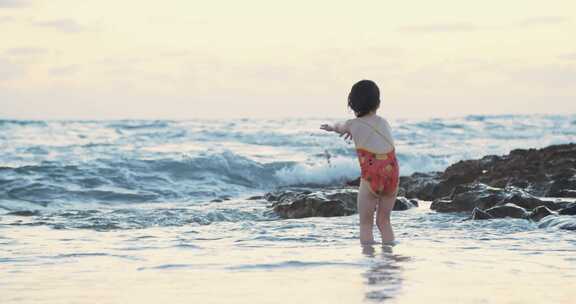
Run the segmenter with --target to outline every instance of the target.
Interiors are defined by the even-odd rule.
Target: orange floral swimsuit
[[[395,149],[387,153],[381,154],[377,153],[361,148],[356,149],[361,169],[361,177],[368,182],[373,193],[379,196],[392,194],[397,190],[399,179],[399,167],[395,152]],[[387,141],[389,140],[376,129],[369,124],[365,123],[368,125],[379,134]]]

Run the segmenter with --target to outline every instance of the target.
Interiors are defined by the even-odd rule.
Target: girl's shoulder
[[[374,126],[383,125],[389,126],[388,120],[387,119],[383,117],[378,115],[375,115],[369,118],[365,117],[361,117],[350,119],[349,122],[354,123],[352,122],[357,122],[364,125],[369,124]]]
[[[381,117],[382,121],[386,124],[387,127],[390,127],[390,123],[389,123],[388,119],[387,119],[383,117]]]
[[[365,121],[360,117],[355,117],[357,118],[352,118],[347,120],[345,123],[346,125],[350,127],[364,125],[365,123]]]
[[[369,128],[380,128],[391,129],[391,127],[387,119],[383,117],[378,115],[373,116],[369,118],[365,117],[359,117],[350,119],[346,121],[345,120],[345,124],[349,127],[354,126],[359,126]]]
[[[376,115],[377,118],[385,127],[390,128],[390,124],[388,120],[384,117],[379,115]]]
[[[344,123],[349,126],[358,124],[362,122],[362,118],[360,117],[355,117],[357,118],[352,118],[345,121]]]

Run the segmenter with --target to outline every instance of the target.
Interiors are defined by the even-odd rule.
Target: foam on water
[[[305,185],[309,184],[320,185],[330,185],[343,184],[358,177],[360,173],[356,159],[341,157],[337,157],[329,160],[319,160],[315,163],[311,164],[301,163],[291,166],[284,167],[274,173],[281,185]]]

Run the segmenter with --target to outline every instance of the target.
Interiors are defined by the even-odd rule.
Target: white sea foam
[[[286,167],[276,172],[275,175],[279,180],[281,185],[317,184],[326,185],[341,183],[358,177],[360,173],[359,167],[356,159],[341,157],[335,157],[328,162],[324,161],[320,161],[315,164],[297,164],[291,167]]]

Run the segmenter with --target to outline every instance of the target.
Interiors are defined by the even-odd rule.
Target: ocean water
[[[238,119],[234,120],[144,121],[34,121],[0,120],[0,303],[155,303],[162,300],[174,303],[351,303],[376,302],[403,303],[572,303],[576,297],[576,232],[559,228],[576,223],[570,216],[550,217],[538,223],[515,219],[464,222],[465,214],[441,214],[430,211],[428,201],[409,211],[394,211],[392,220],[397,239],[396,246],[359,247],[357,216],[281,220],[269,210],[269,202],[245,199],[283,186],[335,186],[360,175],[352,144],[319,129],[319,124],[336,119],[286,119],[282,120]],[[515,148],[535,148],[576,141],[576,115],[509,115],[427,119],[391,119],[402,174],[441,170],[457,160],[481,157],[488,154],[505,154]],[[27,212],[29,216],[10,214],[16,211]]]

